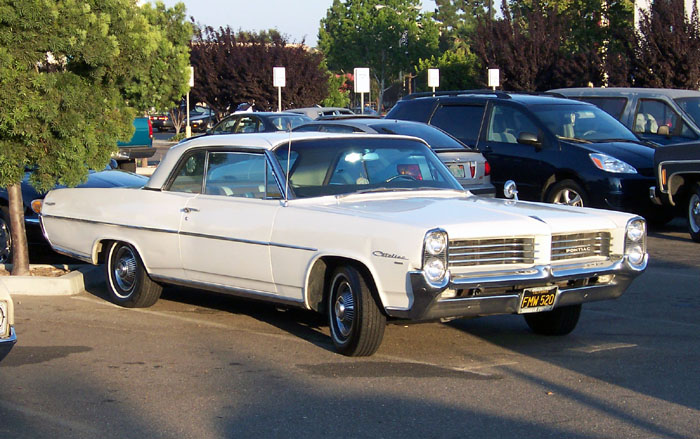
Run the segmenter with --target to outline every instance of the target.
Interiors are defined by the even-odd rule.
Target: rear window
[[[461,149],[466,147],[461,143],[456,139],[444,132],[439,128],[419,123],[414,123],[406,122],[402,123],[390,122],[385,122],[370,125],[379,133],[405,135],[417,137],[427,142],[434,150],[447,149]]]
[[[627,98],[621,97],[576,97],[575,99],[595,105],[618,120],[622,117],[623,111],[627,103]]]
[[[435,101],[431,99],[416,99],[418,100],[400,101],[389,111],[385,118],[392,119],[408,120],[415,121],[426,122],[430,116]]]
[[[437,126],[460,140],[464,143],[470,146],[475,146],[479,132],[485,107],[481,105],[445,105],[439,107],[432,118],[429,124]]]

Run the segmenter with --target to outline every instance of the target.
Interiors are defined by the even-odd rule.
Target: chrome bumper
[[[537,266],[529,269],[492,275],[483,274],[449,279],[441,286],[433,286],[427,282],[422,272],[418,271],[409,273],[413,296],[413,301],[410,309],[386,309],[387,313],[392,317],[417,321],[456,317],[474,317],[501,314],[510,314],[518,312],[523,289],[531,287],[558,286],[559,290],[554,307],[579,304],[587,302],[611,299],[621,296],[634,279],[646,269],[648,256],[640,266],[632,266],[625,258],[601,265],[591,264],[560,266]],[[444,293],[455,297],[443,297]]]
[[[0,362],[10,352],[17,340],[15,331],[13,326],[10,329],[10,338],[0,339]]]

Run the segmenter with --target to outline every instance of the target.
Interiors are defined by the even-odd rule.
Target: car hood
[[[592,153],[603,153],[623,161],[637,168],[651,168],[653,165],[654,149],[640,143],[614,141],[610,142],[596,142],[588,144],[576,144],[577,148],[582,146]]]
[[[604,230],[624,226],[632,215],[612,211],[519,201],[483,198],[451,191],[452,196],[442,195],[435,191],[430,194],[408,196],[400,193],[352,195],[322,204],[309,205],[309,208],[322,210],[347,215],[414,226],[427,230],[435,228],[443,228],[452,236],[464,237],[505,236],[520,236],[524,234],[544,234]]]

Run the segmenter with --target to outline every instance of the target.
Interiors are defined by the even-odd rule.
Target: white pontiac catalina
[[[387,320],[421,320],[520,313],[535,333],[567,335],[577,325],[582,303],[619,297],[647,263],[645,220],[618,212],[476,197],[464,191],[426,144],[412,137],[308,133],[201,136],[171,149],[144,188],[58,189],[45,196],[41,216],[44,233],[55,250],[94,264],[105,263],[111,300],[126,307],[148,307],[158,300],[162,284],[177,284],[298,306],[328,314],[332,340],[337,350],[346,355],[372,355],[380,345]]]

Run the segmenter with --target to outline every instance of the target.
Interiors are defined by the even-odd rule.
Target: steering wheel
[[[398,174],[400,175],[395,175],[385,180],[386,183],[393,181],[397,179],[402,178],[412,181],[417,181],[417,178],[409,174]]]

